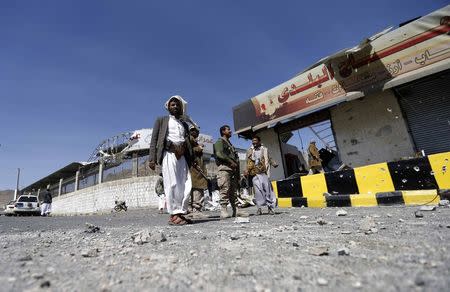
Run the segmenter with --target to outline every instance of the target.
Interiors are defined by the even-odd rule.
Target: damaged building
[[[292,140],[300,130],[308,128],[327,150],[340,163],[353,167],[450,151],[450,5],[425,16],[402,24],[395,29],[389,28],[363,41],[353,48],[345,49],[322,59],[291,79],[234,107],[233,112],[235,132],[246,139],[256,134],[260,136],[275,160],[282,162],[278,168],[272,170],[272,180],[283,179],[301,171],[303,167],[307,168],[305,156],[286,148],[287,143],[293,144]]]

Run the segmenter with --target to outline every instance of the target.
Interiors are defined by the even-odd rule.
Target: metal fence
[[[78,172],[68,177],[60,178],[49,185],[51,194],[54,196],[61,196],[105,182],[109,182],[134,177],[141,177],[157,175],[162,171],[158,166],[154,171],[147,167],[149,155],[144,155],[140,156],[135,153],[132,157],[128,157],[116,162],[109,162],[101,164],[99,163],[93,163],[85,165],[79,168]],[[212,175],[217,172],[217,167],[213,159],[209,159],[205,162],[208,174],[208,175]]]
[[[102,165],[99,163],[93,163],[80,167],[78,171],[78,178],[76,173],[69,177],[64,178],[60,181],[56,181],[49,185],[51,194],[55,196],[68,194],[72,192],[90,187],[100,183],[113,181],[135,177],[140,177],[158,175],[160,171],[157,167],[156,171],[148,168],[148,155],[139,156],[135,154],[131,157],[124,158],[116,162],[107,162]]]
[[[129,160],[125,160],[121,162],[123,163],[117,164],[105,165],[103,172],[103,182],[105,182],[117,180],[121,179],[130,178],[133,176],[133,163],[131,159]]]

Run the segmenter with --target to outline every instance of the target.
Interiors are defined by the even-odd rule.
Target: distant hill
[[[4,190],[0,191],[0,208],[3,209],[4,205],[6,205],[9,201],[13,200],[14,194],[14,190]]]

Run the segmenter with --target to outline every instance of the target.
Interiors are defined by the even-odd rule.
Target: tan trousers
[[[204,197],[204,190],[200,189],[192,189],[191,194],[190,207],[190,211],[202,211],[203,207]]]
[[[219,202],[222,208],[225,208],[229,203],[235,207],[237,199],[238,181],[239,177],[234,171],[224,170],[219,170],[217,175],[219,191],[220,193],[220,198]]]

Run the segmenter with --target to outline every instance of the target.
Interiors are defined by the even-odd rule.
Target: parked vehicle
[[[40,215],[40,207],[39,203],[38,198],[37,196],[29,195],[23,195],[18,198],[18,199],[14,206],[14,213],[18,215]]]
[[[15,215],[14,211],[15,203],[17,201],[11,200],[13,201],[8,202],[5,207],[3,214],[6,216],[11,216]]]

